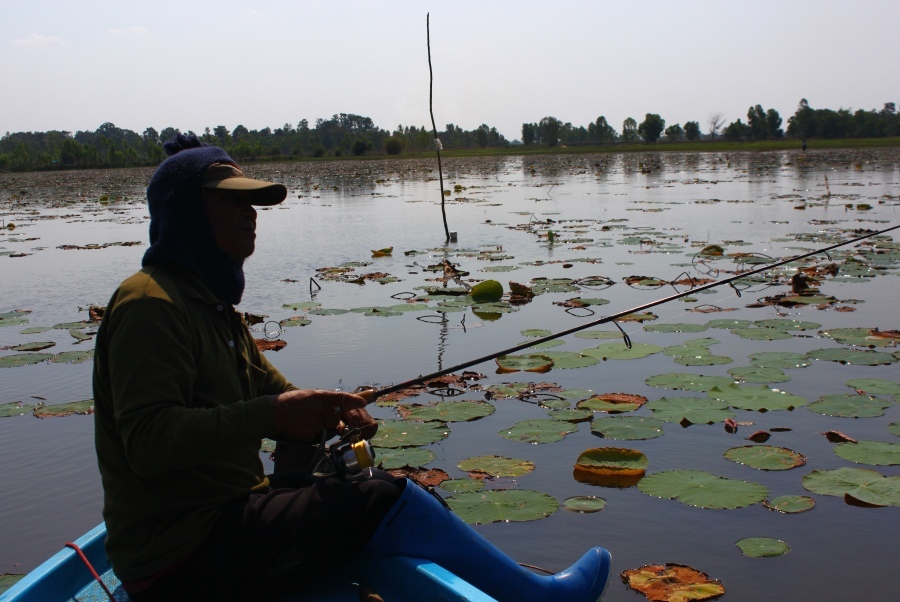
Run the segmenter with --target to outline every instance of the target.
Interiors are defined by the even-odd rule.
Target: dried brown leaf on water
[[[672,563],[645,565],[637,569],[629,569],[622,572],[621,577],[628,586],[642,593],[652,602],[685,602],[695,600],[706,600],[720,596],[725,593],[725,589],[721,581],[709,579],[708,575],[688,566]]]
[[[857,440],[839,431],[830,430],[822,433],[830,442],[837,443],[848,442],[857,443]]]
[[[733,433],[737,432],[738,428],[738,424],[734,419],[729,418],[724,421],[724,426],[725,430],[729,433]]]
[[[264,339],[254,339],[255,342],[259,351],[267,351],[272,350],[277,351],[287,346],[287,342],[279,339],[274,340]]]
[[[389,470],[388,472],[397,478],[407,478],[426,487],[434,487],[445,481],[450,480],[449,474],[440,469],[435,468],[429,469],[408,466]]]
[[[759,443],[767,441],[771,436],[769,432],[760,430],[755,432],[746,438],[748,440]]]

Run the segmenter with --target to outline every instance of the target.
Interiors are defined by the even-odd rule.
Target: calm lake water
[[[591,155],[444,160],[447,222],[459,241],[445,245],[436,161],[414,160],[253,165],[250,174],[285,182],[290,192],[284,205],[259,212],[257,252],[246,264],[247,288],[240,309],[276,322],[301,314],[311,323],[283,330],[284,349],[266,355],[299,387],[352,389],[359,385],[389,385],[523,343],[525,329],[563,330],[673,294],[673,287],[629,286],[624,279],[638,275],[667,281],[730,275],[738,266],[728,253],[754,253],[780,259],[854,237],[855,230],[879,230],[900,224],[900,152],[893,149],[817,152]],[[863,508],[804,490],[800,479],[814,470],[859,467],[898,477],[898,466],[873,466],[842,460],[822,432],[836,429],[860,441],[898,442],[888,425],[900,421],[895,397],[879,395],[891,403],[882,416],[858,419],[823,415],[804,407],[766,412],[736,411],[736,421],[751,423],[730,434],[722,425],[665,423],[661,438],[628,441],[598,438],[587,421],[558,443],[530,444],[497,435],[521,420],[548,418],[546,409],[513,398],[491,400],[497,411],[482,420],[450,424],[450,437],[428,446],[437,456],[429,465],[461,479],[460,461],[483,454],[534,461],[535,471],[517,479],[497,479],[487,487],[538,490],[561,502],[575,496],[599,496],[608,502],[601,512],[579,514],[562,509],[542,520],[481,525],[477,529],[521,562],[560,571],[593,544],[612,550],[615,571],[605,601],[644,599],[614,576],[626,569],[667,562],[689,565],[725,583],[727,600],[894,600],[900,536],[899,508]],[[0,328],[0,348],[43,341],[56,343],[43,353],[89,350],[94,341],[76,339],[94,328],[27,330],[86,320],[89,305],[104,305],[118,283],[137,269],[146,247],[148,221],[143,196],[150,169],[0,175],[0,218],[15,229],[0,229],[0,313],[28,309],[21,323]],[[895,232],[881,239],[876,256],[868,240],[803,265],[836,263],[842,271],[821,277],[821,293],[836,299],[825,305],[747,307],[762,298],[789,292],[787,284],[753,286],[739,297],[728,286],[654,308],[655,321],[620,323],[633,342],[669,347],[702,337],[713,337],[712,352],[734,360],[722,365],[682,366],[662,352],[637,360],[608,360],[587,368],[496,374],[493,361],[473,368],[487,376],[481,386],[518,382],[552,382],[568,389],[633,393],[651,400],[705,394],[647,386],[647,377],[669,373],[728,376],[728,369],[749,366],[753,352],[851,348],[820,333],[837,328],[897,329],[898,251]],[[101,521],[102,497],[93,449],[93,417],[80,415],[40,419],[29,414],[0,418],[3,477],[0,492],[0,574],[27,572],[61,547]],[[576,482],[571,472],[580,452],[602,446],[637,448],[649,458],[648,475],[679,468],[764,484],[770,496],[810,495],[816,508],[800,514],[781,514],[757,504],[733,510],[703,509],[643,494],[636,486],[620,490]],[[470,277],[534,285],[539,279],[605,277],[615,285],[541,294],[515,312],[486,316],[471,312],[411,312],[396,316],[318,315],[284,306],[313,301],[325,309],[345,310],[396,305],[438,276],[424,269],[447,259]],[[62,404],[91,398],[91,361],[0,367],[0,403]],[[870,367],[814,360],[809,367],[784,370],[791,380],[771,385],[812,402],[825,395],[854,393],[845,381],[866,377],[900,382],[897,363]],[[760,321],[780,318],[819,324],[780,340],[750,340],[719,327],[696,333],[645,331],[652,324],[705,324],[717,319]],[[770,443],[806,455],[806,465],[783,471],[761,471],[724,459],[725,449],[750,444],[747,435],[772,428]],[[768,537],[786,541],[792,551],[777,558],[747,558],[734,543],[746,537]],[[383,284],[367,279],[363,285],[327,279],[320,270],[349,264],[357,276],[378,272],[394,278]],[[606,299],[592,317],[554,304],[574,297]],[[727,257],[691,265],[698,251],[711,244],[722,246]],[[605,342],[569,336],[554,351],[577,351]],[[398,418],[393,408],[372,408],[377,418]],[[712,313],[689,311],[703,305],[732,311]],[[373,258],[371,250],[393,247],[393,255]],[[897,346],[877,349],[897,355]],[[634,414],[651,416],[646,406]]]

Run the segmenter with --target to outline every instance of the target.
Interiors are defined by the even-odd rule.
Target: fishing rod
[[[356,393],[362,396],[370,403],[379,397],[426,382],[445,375],[525,349],[581,331],[588,328],[615,321],[627,315],[643,311],[698,292],[726,284],[732,287],[740,297],[740,291],[731,283],[735,281],[822,253],[827,253],[832,250],[898,229],[899,225],[873,232],[820,249],[769,264],[719,280],[699,286],[622,311],[587,323],[536,339],[481,357],[464,362],[448,368],[379,389],[369,389]],[[623,330],[626,343],[630,348],[630,340]]]

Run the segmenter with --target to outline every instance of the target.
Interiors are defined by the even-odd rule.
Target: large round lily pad
[[[618,342],[616,343],[608,343],[582,350],[580,354],[591,356],[604,360],[616,360],[639,359],[662,351],[663,347],[656,345],[644,343],[634,343],[630,349],[623,343]]]
[[[605,393],[581,400],[577,404],[577,408],[612,413],[623,413],[633,411],[639,408],[647,402],[647,398],[641,395],[622,393]]]
[[[843,496],[847,502],[873,506],[900,506],[900,476],[886,477],[877,471],[871,469],[853,468],[844,467],[836,470],[816,470],[803,477],[802,482],[803,487],[811,492],[824,495]]]
[[[533,471],[535,466],[533,462],[526,460],[493,455],[491,456],[478,456],[466,459],[458,464],[459,469],[471,474],[484,475],[492,477],[520,477]]]
[[[30,404],[19,402],[11,402],[9,403],[0,404],[0,417],[7,417],[18,416],[31,413],[42,404]]]
[[[858,442],[847,442],[838,444],[834,449],[835,453],[846,460],[857,463],[883,466],[896,465],[900,464],[900,443],[891,443],[875,441],[860,441]]]
[[[23,352],[0,357],[0,368],[13,367],[35,364],[50,360],[54,357],[54,354],[44,353]]]
[[[377,451],[375,460],[377,465],[383,469],[388,470],[410,466],[416,467],[425,465],[431,462],[436,458],[436,454],[430,450],[422,448],[382,448]]]
[[[754,325],[761,328],[770,328],[783,330],[787,331],[794,330],[804,331],[817,329],[821,327],[821,324],[813,322],[781,318],[774,318],[754,321]]]
[[[733,329],[729,332],[746,340],[756,340],[769,341],[789,339],[794,336],[786,331],[768,328],[745,328]]]
[[[829,361],[838,362],[842,364],[861,365],[875,366],[876,365],[888,365],[897,362],[897,358],[888,353],[880,352],[869,350],[862,350],[843,348],[824,348],[807,352],[807,357],[812,360]]]
[[[371,440],[371,444],[376,447],[396,448],[421,446],[430,444],[446,438],[449,434],[449,429],[446,424],[435,422],[420,423],[400,420],[380,420],[376,436]]]
[[[458,494],[450,497],[446,500],[451,509],[464,521],[469,524],[484,524],[496,522],[520,522],[536,520],[550,516],[558,510],[559,505],[555,498],[545,493],[532,490],[491,490]]]
[[[577,431],[578,427],[570,422],[558,420],[533,419],[519,422],[509,428],[498,432],[501,436],[508,439],[533,443],[550,443],[561,440],[567,435]]]
[[[541,355],[545,356],[551,359],[553,363],[552,366],[555,369],[566,369],[581,368],[595,365],[601,361],[597,358],[575,352],[565,352],[543,351]]]
[[[524,371],[544,373],[548,371],[553,367],[554,363],[552,359],[546,355],[542,354],[527,354],[525,355],[504,355],[495,359],[498,366],[498,371],[503,372],[509,372]]]
[[[740,540],[736,543],[746,557],[776,557],[784,555],[790,551],[790,547],[783,541],[771,538],[761,537],[753,537]]]
[[[402,418],[426,422],[436,421],[445,422],[458,422],[473,421],[493,414],[495,410],[494,405],[481,401],[463,400],[465,401],[443,401],[425,405],[414,404],[398,406],[398,410]]]
[[[602,486],[623,488],[633,486],[644,476],[648,461],[647,457],[641,452],[637,450],[624,448],[604,447],[589,449],[579,455],[573,470],[573,477],[579,482]]]
[[[742,382],[764,384],[784,382],[791,380],[791,377],[787,375],[779,368],[766,368],[752,366],[746,367],[731,368],[728,371],[735,379]]]
[[[733,384],[726,387],[715,387],[709,390],[707,396],[722,400],[729,404],[732,408],[755,411],[789,410],[806,405],[807,399],[775,389],[771,389],[763,385],[758,386]]]
[[[621,440],[644,440],[662,436],[664,422],[656,418],[639,416],[611,416],[596,419],[592,421],[591,429],[593,433],[605,438]]]
[[[464,478],[460,479],[452,479],[444,481],[439,485],[440,488],[451,493],[460,493],[475,492],[483,490],[485,485],[485,480],[478,478]]]
[[[708,329],[707,324],[674,323],[663,323],[659,324],[647,325],[643,327],[644,330],[649,332],[670,333],[678,333],[682,332],[691,333],[702,332]]]
[[[728,460],[760,470],[787,470],[806,464],[806,457],[790,449],[765,445],[752,445],[750,446],[735,447],[725,451],[723,455]]]
[[[853,379],[846,381],[846,385],[855,389],[860,390],[869,395],[900,395],[900,383],[890,380],[874,378],[866,378],[864,379]]]
[[[853,394],[824,395],[808,406],[808,410],[821,414],[830,416],[860,418],[884,416],[884,410],[894,405],[891,401],[872,396]]]
[[[752,365],[764,368],[789,369],[807,367],[812,363],[806,355],[792,352],[760,352],[751,354],[749,358]]]
[[[649,377],[644,381],[649,386],[679,390],[685,390],[701,392],[706,392],[715,387],[722,388],[734,384],[734,379],[722,376],[706,376],[689,373],[668,373]]]
[[[580,513],[591,513],[600,511],[604,509],[607,503],[605,499],[593,496],[579,496],[566,499],[563,503],[563,508],[569,511]]]
[[[862,347],[881,347],[890,345],[893,341],[892,339],[875,336],[877,329],[871,328],[836,328],[819,331],[821,335],[832,339],[838,342],[846,345]]]
[[[646,565],[636,569],[629,569],[622,572],[621,577],[631,588],[644,594],[649,601],[656,602],[682,602],[706,600],[723,595],[725,591],[723,584],[718,580],[710,580],[708,575],[688,566],[671,563],[666,564]]]
[[[43,404],[36,407],[32,413],[39,418],[60,417],[69,416],[73,414],[80,415],[90,415],[94,413],[94,403],[93,399],[79,401],[60,404],[47,405]]]
[[[651,409],[653,417],[669,422],[679,423],[685,426],[692,424],[710,424],[724,421],[735,416],[734,412],[729,409],[727,404],[721,400],[709,398],[687,397],[668,398],[664,397],[658,400],[650,401],[646,406]]]
[[[768,496],[767,488],[757,483],[721,477],[705,471],[685,470],[672,470],[657,473],[644,477],[638,485],[638,489],[647,494],[652,496],[677,500],[688,505],[705,508],[726,509],[744,507],[760,502]]]

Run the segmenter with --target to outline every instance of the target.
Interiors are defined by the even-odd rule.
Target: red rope
[[[112,602],[116,602],[113,595],[104,583],[99,575],[89,560],[79,546],[71,542],[68,542],[64,545],[74,550],[93,576],[103,589],[111,601]]]

